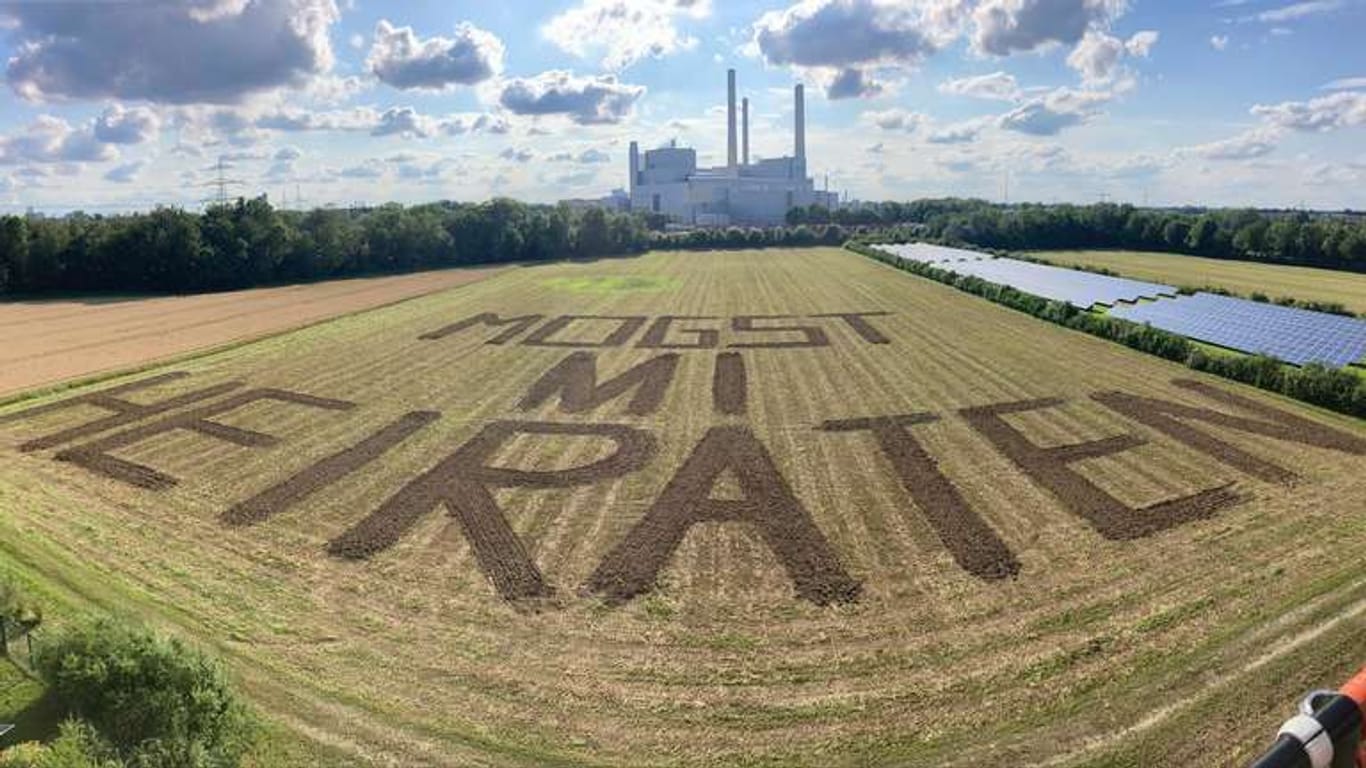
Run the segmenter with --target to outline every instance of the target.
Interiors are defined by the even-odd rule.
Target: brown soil
[[[1074,462],[1113,455],[1143,445],[1146,441],[1130,433],[1076,444],[1045,448],[1036,445],[1004,419],[1005,415],[1060,406],[1064,401],[1056,397],[962,409],[960,413],[974,428],[1037,483],[1048,490],[1069,510],[1086,520],[1107,539],[1122,540],[1141,538],[1194,520],[1208,518],[1223,509],[1245,501],[1246,497],[1232,491],[1232,483],[1138,509],[1126,505],[1071,468]]]
[[[221,515],[220,519],[226,524],[234,526],[246,526],[262,522],[288,509],[303,500],[372,462],[419,430],[441,418],[438,412],[418,411],[409,413],[354,445],[322,460],[283,482],[233,507]]]
[[[1092,398],[1110,408],[1247,474],[1269,482],[1292,484],[1299,478],[1294,472],[1256,456],[1184,423],[1175,417],[1200,421],[1219,426],[1287,441],[1359,455],[1366,454],[1366,441],[1351,435],[1197,381],[1174,379],[1173,384],[1229,406],[1256,413],[1269,421],[1259,421],[1174,402],[1115,391],[1092,394]]]
[[[55,459],[73,463],[86,469],[142,488],[160,490],[176,485],[180,480],[153,468],[113,456],[109,452],[127,447],[161,434],[178,430],[191,431],[244,447],[269,447],[278,444],[279,438],[272,435],[222,424],[209,419],[262,400],[270,400],[330,410],[349,410],[355,407],[353,403],[275,389],[252,389],[214,404],[177,414],[59,452]]]
[[[535,314],[503,318],[495,313],[482,313],[423,334],[419,338],[423,340],[438,340],[472,327],[479,325],[500,327],[511,325],[509,329],[489,339],[485,343],[493,345],[501,345],[514,338],[542,319],[543,315]]]
[[[492,423],[432,469],[405,486],[368,517],[331,542],[327,550],[337,557],[362,560],[395,544],[423,516],[443,504],[458,521],[481,568],[503,597],[510,600],[550,596],[551,590],[489,491],[495,487],[564,488],[591,484],[633,473],[647,465],[658,449],[654,437],[645,431],[614,424],[563,424],[542,422],[498,421]],[[489,465],[508,441],[518,435],[561,435],[602,437],[615,443],[617,449],[612,455],[585,465],[559,470],[524,470]]]
[[[204,295],[113,300],[57,300],[0,303],[0,386],[0,395],[112,370],[125,369],[203,349],[275,333],[336,316],[459,286],[494,275],[505,267],[428,272],[396,276],[355,279]]]
[[[744,426],[712,426],[671,480],[645,516],[599,565],[585,586],[611,603],[622,603],[653,588],[660,570],[667,564],[691,527],[701,522],[744,522],[753,526],[787,571],[799,596],[819,605],[857,600],[862,586],[846,572],[828,542],[782,476],[765,446]],[[720,478],[730,473],[737,480],[744,495],[741,499],[721,499],[712,497]]]
[[[743,358],[739,353],[727,352],[718,354],[714,366],[712,391],[714,409],[719,413],[725,415],[742,415],[746,412],[747,398],[747,376]]]
[[[692,349],[713,348],[718,347],[720,335],[716,328],[680,328],[676,333],[693,335],[696,339],[691,343],[671,342],[666,340],[673,324],[678,321],[701,321],[718,319],[711,316],[670,316],[658,317],[648,328],[636,346],[642,348]]]
[[[813,315],[813,317],[823,317],[841,318],[853,330],[866,341],[873,344],[890,344],[892,341],[864,318],[878,316],[887,316],[893,313],[882,311],[867,311],[869,312],[845,313],[832,313]]]
[[[649,317],[641,316],[562,315],[551,320],[526,337],[520,344],[527,346],[562,347],[619,347],[628,341],[647,321]],[[609,334],[599,341],[573,340],[556,340],[552,338],[578,321],[615,321],[619,325]]]
[[[534,383],[517,407],[525,412],[539,407],[559,393],[559,410],[568,413],[585,413],[634,390],[626,411],[629,415],[642,416],[654,413],[662,403],[674,376],[680,356],[675,352],[654,357],[627,370],[599,384],[597,380],[596,356],[587,352],[573,352]]]
[[[1016,575],[1021,567],[1011,550],[966,501],[947,477],[939,470],[937,461],[929,455],[910,432],[910,426],[939,420],[934,414],[922,413],[909,415],[826,421],[820,429],[834,432],[871,431],[877,440],[884,456],[889,460],[907,491],[958,564],[967,571],[982,579],[999,579]]]
[[[829,346],[828,336],[822,328],[815,326],[778,325],[770,326],[756,326],[755,321],[781,320],[794,319],[794,315],[754,315],[750,316],[737,316],[732,319],[732,327],[735,331],[745,333],[789,334],[800,333],[806,338],[800,341],[793,340],[773,341],[735,342],[728,345],[733,348],[788,348],[821,347]]]

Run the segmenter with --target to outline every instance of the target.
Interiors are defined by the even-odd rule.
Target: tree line
[[[831,212],[823,207],[797,208],[789,212],[788,224],[832,224],[885,228],[894,236],[932,238],[952,243],[1011,250],[1036,249],[1115,248],[1171,252],[1209,257],[1312,266],[1366,272],[1366,216],[1245,209],[1152,209],[1123,204],[1070,205],[1019,204],[1005,206],[980,200],[947,198],[873,204]]]
[[[644,250],[650,242],[644,218],[594,208],[578,212],[565,206],[538,206],[505,199],[476,204],[437,203],[407,207],[395,204],[366,209],[319,209],[303,212],[277,210],[263,196],[212,206],[202,213],[162,207],[147,213],[107,216],[76,213],[58,218],[6,216],[0,219],[0,295],[60,292],[202,292],[366,274],[389,273],[488,263],[598,257]]]
[[[280,211],[262,196],[209,207],[202,213],[164,207],[145,213],[109,216],[75,213],[60,218],[0,216],[0,296],[60,292],[201,292],[349,276],[515,261],[529,262],[635,253],[646,249],[685,250],[833,245],[874,233],[888,239],[924,239],[996,249],[1123,248],[1366,271],[1366,218],[1295,212],[1142,209],[1127,205],[996,205],[980,200],[947,198],[871,204],[833,211],[818,207],[792,209],[787,227],[725,227],[671,233],[660,216],[522,203],[504,198],[476,204],[442,202],[413,206],[393,204],[372,208]]]

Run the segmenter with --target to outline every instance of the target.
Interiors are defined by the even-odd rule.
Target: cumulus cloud
[[[377,137],[397,135],[409,138],[425,138],[433,134],[437,127],[432,119],[419,113],[411,107],[393,107],[380,114],[378,121],[370,131],[370,135]]]
[[[970,120],[941,127],[930,132],[926,137],[926,141],[933,144],[961,144],[973,142],[978,138],[984,126],[981,120]]]
[[[129,109],[117,104],[108,108],[94,121],[94,137],[103,143],[118,144],[138,144],[155,138],[160,128],[160,120],[155,112],[145,107],[136,107]]]
[[[114,167],[104,174],[104,179],[116,183],[130,183],[136,181],[142,170],[145,164],[143,161],[136,161]]]
[[[645,87],[621,83],[613,76],[578,77],[569,71],[551,70],[531,78],[514,78],[505,82],[498,98],[501,105],[514,114],[535,116],[548,115],[564,115],[580,125],[617,123],[629,113],[635,103],[645,91]]]
[[[1269,155],[1276,147],[1276,134],[1264,128],[1256,128],[1226,139],[1177,150],[1180,153],[1190,153],[1206,159],[1219,161],[1248,160]]]
[[[1020,98],[1021,90],[1014,76],[1002,71],[998,71],[989,74],[952,79],[940,83],[938,90],[943,93],[985,99],[1014,101]]]
[[[972,39],[973,48],[981,53],[1003,56],[1021,52],[1029,52],[1053,45],[1071,45],[1081,40],[1088,30],[1104,28],[1126,9],[1126,0],[985,0],[971,13],[975,28]]]
[[[534,151],[524,148],[515,149],[509,146],[498,155],[503,159],[519,163],[524,163],[528,162],[535,157]]]
[[[887,110],[866,112],[863,117],[881,130],[914,132],[929,119],[922,114],[902,109],[895,108]]]
[[[328,32],[340,15],[333,0],[225,0],[193,3],[153,2],[122,3],[115,12],[105,3],[25,2],[0,5],[0,17],[7,21],[17,42],[6,69],[6,78],[13,91],[28,99],[67,98],[90,99],[111,98],[180,104],[237,102],[249,94],[278,87],[303,85],[311,76],[328,71],[334,62]]]
[[[581,4],[550,19],[541,29],[542,35],[562,50],[582,58],[602,54],[601,65],[608,70],[620,71],[646,58],[658,58],[694,48],[699,41],[679,29],[679,22],[686,19],[702,19],[710,15],[711,0],[584,0]]]
[[[508,134],[511,129],[510,123],[504,116],[485,113],[474,115],[455,115],[442,122],[442,131],[449,135],[456,135],[485,133],[497,135]]]
[[[96,136],[92,127],[73,128],[67,121],[50,115],[41,115],[33,122],[15,134],[7,137],[0,137],[0,164],[55,163],[72,163],[105,161],[116,158],[118,154],[110,145],[100,141]]]
[[[882,92],[884,88],[882,84],[870,80],[864,70],[856,68],[846,68],[839,71],[823,85],[828,98],[832,100],[869,97],[874,96]]]
[[[278,162],[292,162],[297,160],[302,156],[302,152],[295,147],[289,146],[280,148],[274,155],[273,159]]]
[[[473,85],[487,80],[501,73],[505,54],[504,44],[495,35],[465,22],[456,25],[454,38],[434,37],[422,41],[410,27],[396,27],[384,19],[377,24],[370,53],[366,61],[367,69],[381,81],[396,88],[438,90],[458,85]]]
[[[954,33],[941,27],[929,15],[932,9],[928,6],[913,11],[909,4],[884,0],[804,0],[784,10],[766,12],[754,24],[751,46],[768,64],[817,71],[818,77],[826,83],[827,96],[831,98],[874,95],[881,89],[869,73],[878,68],[915,66],[950,40]]]
[[[1275,126],[1300,131],[1326,131],[1342,128],[1366,125],[1366,93],[1351,91],[1344,91],[1302,102],[1285,102],[1275,105],[1255,105],[1251,112]]]
[[[579,154],[577,160],[580,163],[585,164],[606,163],[610,161],[610,156],[606,153],[599,150],[590,148]]]
[[[1091,85],[1109,82],[1120,72],[1122,59],[1126,56],[1146,57],[1159,38],[1158,32],[1149,30],[1139,32],[1124,41],[1100,31],[1091,30],[1087,32],[1067,58],[1067,64],[1081,75],[1084,83]]]
[[[1211,47],[1217,51],[1225,51],[1230,41],[1229,35],[1214,35],[1209,40]]]
[[[1048,136],[1055,135],[1067,128],[1083,124],[1098,114],[1098,107],[1112,99],[1112,94],[1105,92],[1059,88],[1043,96],[1028,100],[1015,109],[997,119],[1000,128],[1038,136]]]

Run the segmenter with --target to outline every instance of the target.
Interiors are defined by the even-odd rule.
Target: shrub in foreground
[[[39,671],[61,703],[74,715],[88,722],[110,747],[112,755],[131,767],[214,768],[236,766],[253,741],[255,726],[244,704],[237,698],[220,663],[176,639],[168,639],[106,620],[74,627],[42,645],[36,659]]]

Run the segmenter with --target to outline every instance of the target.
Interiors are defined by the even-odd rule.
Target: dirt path
[[[120,299],[65,299],[0,303],[0,397],[60,381],[137,366],[199,350],[273,334],[329,318],[459,286],[492,276],[505,267],[488,267],[345,280],[202,295]]]

